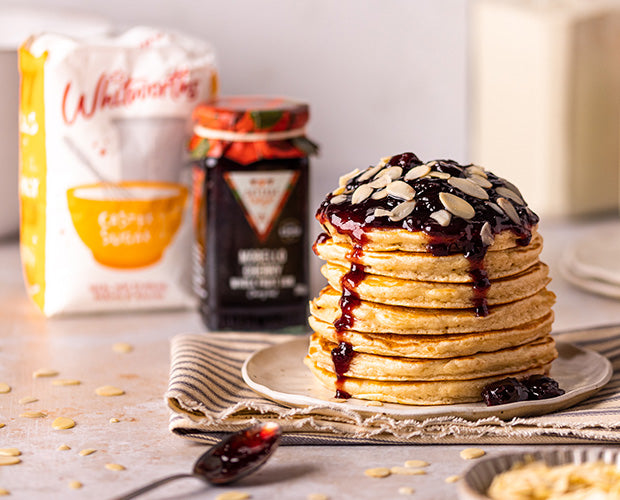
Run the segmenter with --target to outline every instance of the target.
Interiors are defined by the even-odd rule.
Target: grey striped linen
[[[620,442],[620,325],[555,334],[555,338],[595,350],[609,358],[615,368],[611,381],[591,398],[573,407],[544,416],[517,418],[507,421],[494,417],[472,420],[454,417],[436,417],[419,420],[381,415],[379,407],[373,416],[363,415],[351,410],[322,406],[302,408],[289,408],[257,395],[244,382],[241,375],[241,367],[245,359],[257,350],[295,337],[288,335],[253,333],[207,333],[199,335],[178,335],[172,340],[170,380],[165,397],[171,412],[169,427],[174,434],[199,442],[213,443],[225,433],[244,428],[257,421],[277,421],[285,429],[284,444],[332,444],[493,443],[549,443]]]

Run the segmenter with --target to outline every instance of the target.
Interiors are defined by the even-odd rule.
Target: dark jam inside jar
[[[341,316],[333,323],[339,336],[339,345],[332,353],[337,379],[337,392],[341,394],[346,371],[354,354],[352,347],[343,341],[343,333],[354,326],[354,308],[361,302],[355,288],[364,279],[364,268],[359,262],[369,230],[403,229],[414,232],[424,232],[428,238],[427,251],[437,257],[460,253],[469,261],[472,291],[472,310],[478,316],[488,316],[487,290],[492,286],[484,266],[484,259],[488,248],[500,232],[512,231],[517,245],[526,246],[531,241],[532,229],[538,222],[538,218],[527,206],[517,188],[500,177],[472,165],[462,166],[451,160],[438,160],[424,164],[413,152],[392,156],[383,166],[372,167],[349,177],[340,190],[328,195],[317,211],[316,217],[329,233],[331,229],[350,237],[353,247],[348,259],[351,263],[350,271],[344,275],[341,281],[342,294],[340,302]],[[407,183],[415,191],[413,207],[404,217],[394,217],[404,200],[397,196],[367,196],[354,202],[353,195],[360,186],[371,183],[389,171],[392,182],[396,180]],[[454,196],[465,201],[469,208],[460,215],[445,199]],[[323,242],[330,236],[323,232],[315,244]],[[341,363],[342,353],[348,353],[347,363]],[[371,185],[373,195],[383,187]],[[470,187],[465,191],[460,188],[464,183]],[[447,213],[449,219],[440,216],[442,212]]]
[[[201,299],[200,310],[205,323],[211,330],[269,330],[296,327],[304,331],[307,314],[308,288],[308,237],[307,224],[308,184],[308,158],[262,160],[248,165],[242,165],[225,158],[207,158],[195,164],[194,168],[204,171],[203,206],[199,208],[195,254],[201,262],[194,269]],[[204,248],[200,248],[200,240],[204,241]]]

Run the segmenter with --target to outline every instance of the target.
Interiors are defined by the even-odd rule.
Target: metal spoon
[[[280,426],[276,423],[270,422],[259,424],[231,435],[213,446],[196,460],[192,473],[182,473],[163,478],[113,500],[129,500],[176,479],[195,477],[201,479],[213,485],[221,485],[233,482],[253,472],[263,465],[279,445],[282,433]]]

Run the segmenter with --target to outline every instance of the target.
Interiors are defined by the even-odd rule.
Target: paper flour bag
[[[63,313],[182,307],[194,304],[187,281],[191,239],[191,217],[183,153],[188,134],[191,112],[197,103],[213,97],[216,91],[216,70],[213,50],[203,42],[148,28],[134,28],[119,36],[79,42],[63,36],[46,34],[30,38],[20,50],[21,91],[20,114],[20,176],[19,187],[21,214],[20,247],[26,285],[30,296],[47,316]]]

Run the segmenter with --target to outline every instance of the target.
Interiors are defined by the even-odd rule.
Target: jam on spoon
[[[214,485],[222,485],[236,481],[260,468],[273,453],[280,443],[282,431],[277,423],[269,422],[259,424],[231,435],[213,446],[197,459],[194,466],[192,473],[181,473],[161,479],[118,498],[114,500],[129,500],[176,479],[195,477]]]

